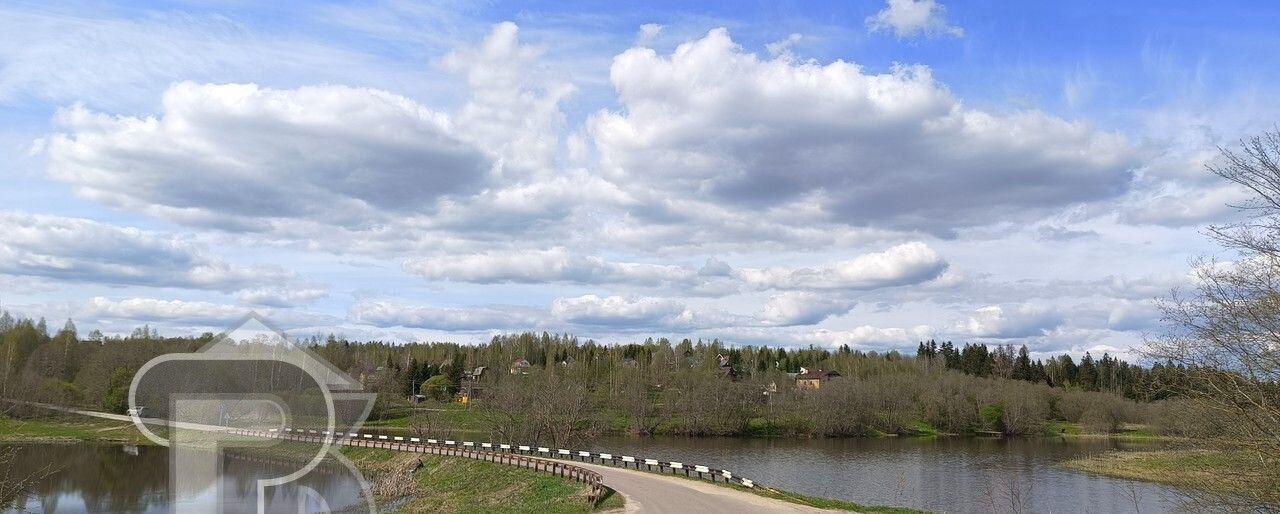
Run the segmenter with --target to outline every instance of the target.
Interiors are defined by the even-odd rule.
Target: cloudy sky
[[[1205,225],[1230,219],[1241,193],[1204,172],[1216,149],[1279,123],[1276,6],[1193,2],[996,2],[949,0],[859,0],[821,7],[805,2],[646,3],[641,7],[493,2],[274,5],[227,0],[140,5],[5,3],[0,11],[0,303],[12,311],[119,333],[147,323],[173,334],[219,330],[252,309],[299,335],[334,332],[363,339],[484,341],[496,331],[565,331],[614,343],[660,336],[719,338],[739,344],[912,348],[922,338],[1026,344],[1037,352],[1124,352],[1159,325],[1151,300],[1188,281],[1189,260],[1217,251],[1201,235]]]

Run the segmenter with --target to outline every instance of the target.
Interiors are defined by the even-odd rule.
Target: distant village
[[[479,366],[462,374],[457,393],[453,398],[459,403],[466,404],[483,396],[483,380],[490,369],[486,366]],[[819,390],[826,382],[841,377],[840,373],[834,371],[801,367],[798,372],[786,372],[787,378],[793,382],[798,390]],[[742,376],[730,363],[729,355],[716,354],[717,363],[716,374],[727,381],[738,381]],[[529,375],[537,370],[526,358],[518,358],[511,362],[507,374],[517,376]],[[427,400],[431,395],[419,389],[407,399],[414,404]],[[570,355],[558,362],[559,366],[568,367],[576,364],[576,359]],[[626,368],[635,368],[639,363],[633,358],[624,358],[621,365]],[[776,393],[779,385],[775,382],[771,382],[763,393],[767,394]],[[379,367],[377,371],[382,372],[383,368]]]

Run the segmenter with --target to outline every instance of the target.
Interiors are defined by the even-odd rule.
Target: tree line
[[[983,346],[921,343],[916,356],[838,348],[737,347],[715,340],[650,338],[638,343],[609,345],[571,335],[529,332],[494,336],[487,344],[468,345],[446,342],[396,344],[317,335],[296,340],[379,394],[373,417],[388,417],[414,393],[443,403],[469,393],[495,435],[561,443],[607,431],[642,434],[729,435],[751,434],[849,436],[891,433],[995,431],[1012,434],[1032,433],[1055,419],[1081,423],[1110,432],[1126,422],[1152,422],[1150,406],[1138,392],[1151,372],[1105,355],[1097,364],[1088,356],[1077,365],[1069,356],[1031,361],[1025,348]],[[3,357],[2,389],[5,397],[123,412],[132,375],[149,359],[165,353],[194,351],[215,338],[211,333],[190,337],[164,337],[146,325],[127,335],[105,336],[96,332],[81,338],[71,319],[50,336],[46,322],[0,312],[0,353]],[[799,389],[791,375],[805,369],[826,369],[841,374],[816,391]],[[526,360],[530,368],[511,374],[512,362]]]
[[[1117,393],[1134,400],[1156,400],[1170,397],[1171,391],[1159,385],[1169,383],[1180,371],[1176,362],[1155,362],[1150,368],[1132,364],[1104,353],[1100,359],[1096,359],[1087,351],[1078,362],[1070,355],[1064,354],[1044,359],[1032,360],[1026,345],[1016,348],[1011,344],[991,346],[983,344],[966,344],[958,349],[950,340],[939,345],[935,340],[919,343],[915,358],[940,361],[946,368],[979,377],[995,377],[1044,384],[1053,387],[1077,388],[1084,391],[1100,391]]]

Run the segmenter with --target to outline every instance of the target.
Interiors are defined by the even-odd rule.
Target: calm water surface
[[[727,438],[613,438],[602,438],[594,444],[596,451],[719,467],[777,488],[864,503],[912,507],[942,513],[1134,513],[1151,514],[1181,512],[1178,492],[1174,488],[1072,472],[1055,466],[1060,461],[1113,449],[1141,449],[1153,447],[1107,441],[1066,441],[1050,438],[1014,439],[922,438],[775,440]],[[0,513],[31,512],[84,513],[159,513],[170,512],[168,454],[165,448],[83,444],[19,445],[18,472],[30,472],[49,466],[53,473],[38,484],[23,510],[0,505]],[[283,475],[297,467],[232,453],[224,459],[223,500],[228,512],[254,512],[257,479]],[[361,499],[359,483],[341,471],[321,469],[307,476],[300,484],[322,493],[335,511],[357,504]],[[266,500],[269,512],[293,512],[300,499],[296,485],[273,489]],[[211,486],[195,502],[215,502],[215,488]],[[309,504],[308,512],[323,512],[322,506]]]
[[[217,487],[209,483],[203,492],[171,508],[168,448],[83,444],[27,444],[6,446],[18,449],[13,476],[30,476],[34,473],[49,474],[34,486],[34,494],[19,505],[0,505],[0,513],[9,514],[24,512],[82,514],[154,514],[190,511],[219,502]],[[321,512],[359,505],[363,498],[359,482],[338,466],[320,466],[294,484],[268,489],[266,500],[267,512],[298,512],[297,506],[303,504],[305,512]],[[297,464],[278,459],[265,459],[243,453],[229,453],[223,459],[222,502],[226,513],[254,513],[257,506],[257,480],[287,475],[298,468]],[[328,509],[310,494],[300,494],[305,486],[328,500]]]
[[[1128,444],[1104,440],[1068,441],[1052,438],[1008,439],[954,438],[814,439],[668,438],[614,438],[599,439],[594,446],[600,451],[663,460],[672,460],[730,470],[764,484],[798,492],[871,504],[904,506],[942,513],[1136,513],[1149,514],[1182,512],[1176,488],[1109,478],[1070,471],[1056,466],[1056,462],[1113,449],[1151,449],[1154,445]]]

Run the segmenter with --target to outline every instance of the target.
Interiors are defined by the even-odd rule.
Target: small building
[[[730,364],[730,357],[722,354],[717,354],[717,371],[720,376],[727,378],[732,381],[736,381],[740,376],[736,369]]]
[[[512,362],[510,366],[509,373],[513,375],[527,375],[532,366],[525,358],[521,358]]]
[[[822,370],[805,370],[804,372],[797,374],[795,378],[797,389],[816,390],[821,388],[822,383],[841,376],[838,372]]]
[[[487,368],[484,366],[479,366],[470,371],[463,373],[459,389],[459,395],[468,398],[463,404],[475,399],[482,397],[483,383],[481,382]]]

